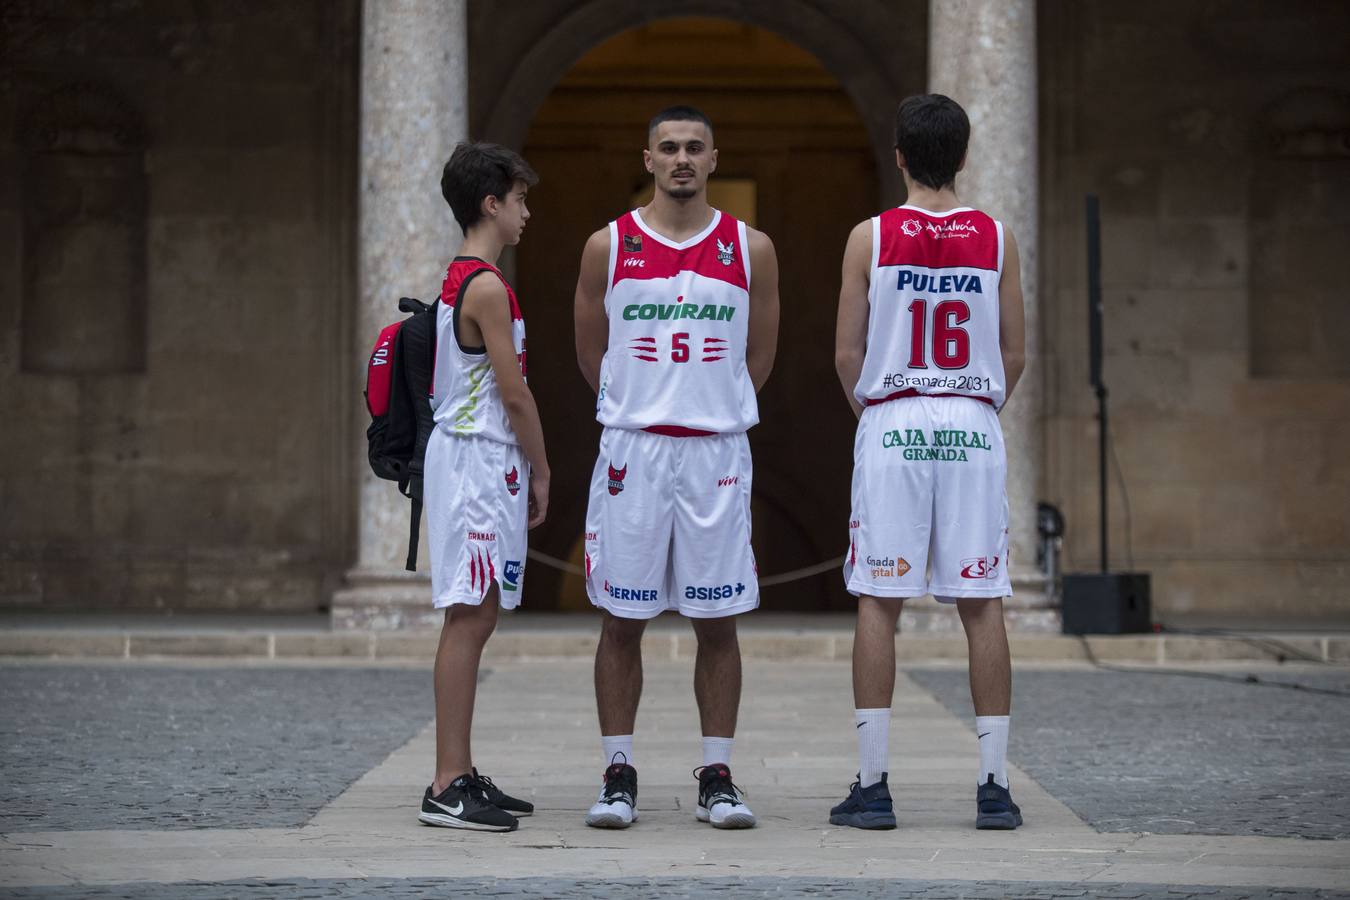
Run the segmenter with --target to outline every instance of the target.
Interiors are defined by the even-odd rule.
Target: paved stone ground
[[[1093,826],[1102,831],[1190,834],[1292,836],[1326,839],[1350,837],[1350,742],[1350,699],[1206,677],[1096,671],[1020,671],[1015,675],[1010,759]],[[956,715],[974,724],[965,670],[915,670],[908,673]],[[1264,672],[1260,677],[1350,692],[1350,669]]]
[[[305,898],[344,900],[348,898],[415,898],[447,895],[504,898],[558,898],[562,900],[641,896],[669,898],[699,898],[709,896],[769,898],[913,898],[919,900],[1001,900],[1012,897],[1045,900],[1064,898],[1119,900],[1162,896],[1172,900],[1242,900],[1276,897],[1282,900],[1327,900],[1350,897],[1350,893],[1332,891],[1134,883],[1118,884],[1023,882],[929,882],[906,880],[748,877],[744,878],[645,878],[596,881],[549,878],[492,879],[318,879],[178,883],[174,884],[137,883],[105,886],[27,888],[0,892],[0,897],[31,900],[61,897],[76,900],[114,898],[162,898],[166,900]]]
[[[0,832],[142,828],[266,827],[299,825],[420,730],[433,715],[430,673],[424,669],[324,668],[221,668],[217,667],[0,665]]]

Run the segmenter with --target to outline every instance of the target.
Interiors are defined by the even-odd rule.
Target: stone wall
[[[1174,4],[1157,0],[1127,5],[1098,1],[1044,4],[1040,38],[1042,69],[1043,296],[1047,361],[1047,479],[1050,498],[1062,505],[1068,519],[1067,566],[1088,571],[1097,565],[1097,438],[1094,395],[1087,384],[1084,194],[1092,190],[1102,197],[1106,361],[1115,445],[1132,515],[1128,533],[1120,481],[1111,477],[1112,565],[1153,571],[1155,611],[1164,622],[1192,616],[1279,621],[1350,617],[1350,371],[1350,314],[1340,282],[1350,227],[1350,7],[1330,2]]]
[[[0,243],[9,264],[0,267],[0,514],[0,606],[92,609],[125,607],[315,609],[350,558],[352,497],[349,457],[351,364],[345,353],[352,301],[356,42],[360,6],[353,0],[258,4],[5,3],[0,11]]]

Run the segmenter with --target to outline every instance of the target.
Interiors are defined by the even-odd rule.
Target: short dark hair
[[[459,142],[444,167],[441,182],[441,191],[463,232],[467,235],[468,230],[482,218],[482,202],[489,194],[503,200],[518,181],[530,186],[537,184],[538,176],[525,160],[518,154],[497,144],[484,142]]]
[[[713,131],[713,126],[710,120],[701,110],[689,105],[675,105],[663,109],[656,113],[649,122],[648,132],[649,138],[660,124],[673,121],[689,121],[701,123],[708,129],[710,136]]]
[[[944,94],[912,95],[900,103],[896,116],[895,145],[905,159],[905,166],[913,180],[930,188],[939,189],[954,184],[956,174],[967,152],[970,133],[969,119],[961,106]]]

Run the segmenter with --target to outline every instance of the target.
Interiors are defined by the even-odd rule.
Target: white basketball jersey
[[[485,347],[465,347],[460,343],[458,330],[458,311],[465,289],[474,277],[497,277],[507,291],[512,321],[513,343],[522,374],[526,373],[525,328],[516,296],[500,271],[485,261],[470,257],[456,257],[449,267],[436,308],[436,352],[432,383],[431,402],[437,427],[451,435],[477,435],[500,442],[514,444],[518,443],[507,415]]]
[[[716,210],[709,226],[697,235],[679,244],[649,230],[636,209],[610,224],[610,254],[605,305],[609,323],[608,347],[601,367],[596,418],[607,427],[649,430],[672,434],[744,432],[758,422],[756,394],[746,365],[749,307],[750,265],[744,224]]]
[[[918,394],[974,397],[1000,408],[1005,400],[1005,382],[999,339],[999,286],[1003,264],[1003,225],[977,209],[962,208],[939,214],[904,205],[872,219],[873,256],[870,275],[868,336],[863,368],[854,394],[865,406]]]

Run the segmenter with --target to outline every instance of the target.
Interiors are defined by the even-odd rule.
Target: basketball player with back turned
[[[987,214],[961,205],[954,190],[957,173],[964,167],[971,126],[963,109],[951,99],[937,94],[909,97],[899,106],[895,127],[896,159],[908,190],[907,204],[857,225],[848,239],[844,256],[836,341],[836,369],[859,421],[855,442],[849,548],[844,572],[848,590],[859,597],[853,659],[855,723],[860,753],[859,777],[845,800],[831,810],[830,823],[865,828],[896,827],[886,769],[895,665],[894,634],[904,598],[932,594],[939,602],[955,604],[968,639],[970,683],[980,750],[976,827],[1009,830],[1022,824],[1020,811],[1010,798],[1006,765],[1012,675],[1001,598],[1010,594],[1005,450],[998,417],[1024,367],[1023,302],[1016,240],[1008,229]]]
[[[695,690],[704,741],[695,817],[720,828],[751,828],[756,820],[733,783],[729,765],[740,699],[741,665],[735,616],[758,606],[758,587],[750,537],[751,458],[746,433],[758,420],[756,393],[766,382],[774,360],[778,320],[777,261],[768,237],[708,205],[707,182],[717,163],[712,124],[691,107],[671,107],[652,118],[642,159],[656,186],[651,204],[626,214],[591,236],[584,248],[575,302],[578,365],[597,396],[597,418],[604,426],[591,486],[585,537],[587,589],[592,602],[604,611],[595,667],[595,684],[605,768],[600,796],[585,820],[594,827],[625,828],[638,819],[633,731],[643,682],[640,642],[647,621],[670,608],[689,618],[696,636]]]

